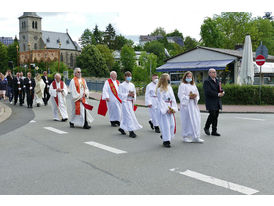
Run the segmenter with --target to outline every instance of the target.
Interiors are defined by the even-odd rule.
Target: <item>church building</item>
[[[22,16],[19,19],[19,40],[20,52],[36,50],[51,49],[60,49],[60,61],[65,63],[69,68],[76,68],[76,57],[81,54],[81,49],[77,43],[77,42],[73,41],[66,30],[66,33],[47,31],[42,31],[42,18],[35,13],[37,12],[24,12]]]

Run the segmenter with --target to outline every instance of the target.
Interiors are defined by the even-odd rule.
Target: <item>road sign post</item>
[[[262,71],[262,66],[265,62],[265,57],[262,55],[258,55],[256,58],[256,64],[260,66],[260,84],[259,95],[259,99],[261,105],[261,89],[263,80]]]

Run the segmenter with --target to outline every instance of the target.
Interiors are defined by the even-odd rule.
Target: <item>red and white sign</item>
[[[265,57],[262,55],[258,55],[256,58],[256,64],[260,66],[262,66],[265,62]]]

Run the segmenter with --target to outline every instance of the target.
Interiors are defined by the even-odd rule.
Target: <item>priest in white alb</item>
[[[151,127],[151,129],[155,130],[156,133],[160,133],[159,124],[157,114],[157,108],[158,102],[156,92],[156,88],[158,81],[158,76],[157,74],[153,74],[152,77],[152,82],[150,83],[146,86],[145,99],[145,105],[148,106],[150,115],[150,118],[149,123]]]
[[[54,77],[54,81],[51,84],[49,88],[50,99],[53,113],[54,119],[56,121],[67,121],[68,119],[67,106],[66,101],[66,97],[68,93],[68,90],[66,85],[61,79],[61,75],[58,73],[56,73]]]
[[[71,103],[72,111],[71,115],[70,126],[71,128],[78,127],[82,127],[85,129],[90,129],[90,125],[89,124],[94,120],[90,113],[88,109],[86,109],[88,105],[86,99],[88,99],[89,95],[89,90],[86,83],[85,79],[81,77],[81,69],[79,68],[75,68],[74,71],[74,77],[70,82],[69,86],[69,90],[71,93]]]
[[[105,116],[107,110],[108,112],[109,110],[109,119],[112,127],[120,126],[121,116],[121,106],[122,102],[118,95],[118,88],[120,83],[117,79],[117,74],[115,71],[111,71],[113,72],[110,72],[110,77],[107,81],[106,79],[103,89],[102,96],[102,100],[101,102],[100,100],[100,105],[98,109],[98,114],[101,114],[102,110],[102,108],[101,106],[103,101],[106,101],[107,107],[105,107],[106,109],[103,115]]]

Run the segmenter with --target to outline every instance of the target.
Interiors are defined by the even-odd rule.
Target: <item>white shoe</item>
[[[9,103],[12,104],[12,102]]]
[[[184,137],[183,140],[183,142],[190,143],[192,142],[192,140],[186,137]]]
[[[195,140],[194,138],[192,142],[201,143],[205,142],[204,141],[203,139],[197,138]]]

